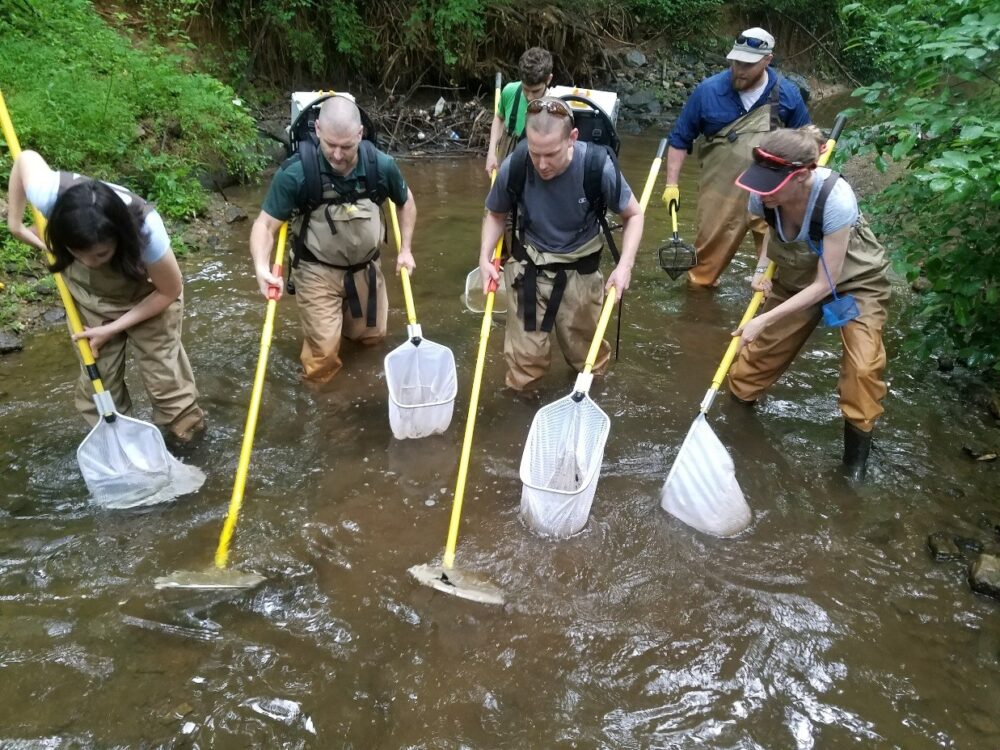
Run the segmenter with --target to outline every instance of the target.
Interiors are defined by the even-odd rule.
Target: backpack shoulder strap
[[[615,203],[619,202],[621,194],[621,172],[613,150],[606,146],[590,142],[587,146],[587,152],[584,167],[584,190],[589,209],[595,214],[602,230],[615,263],[621,258],[606,218],[606,213],[608,206],[604,196],[602,186],[604,169],[608,159],[612,162],[616,174]]]
[[[597,211],[600,207],[607,211],[607,207],[602,188],[604,168],[607,160],[611,160],[616,176],[614,197],[616,205],[620,200],[622,185],[622,176],[616,155],[612,149],[604,145],[592,143],[587,144],[587,155],[585,163],[584,182],[585,195],[592,210]],[[603,216],[603,211],[599,211],[600,215]]]
[[[311,136],[298,141],[298,152],[303,168],[306,201],[305,205],[299,207],[305,215],[309,213],[322,202],[323,189],[319,153],[316,145]]]
[[[808,235],[814,244],[818,244],[822,242],[824,235],[823,224],[825,204],[829,196],[836,184],[842,177],[840,173],[834,171],[829,175],[819,193],[811,215]]]
[[[364,168],[364,181],[367,197],[378,205],[384,203],[388,195],[385,189],[380,186],[380,173],[378,165],[378,155],[376,147],[369,140],[362,140],[359,149],[359,157],[362,161]]]
[[[511,154],[506,190],[515,206],[521,203],[528,172],[531,167],[526,141],[521,141]]]
[[[527,148],[527,141],[523,140],[517,145],[509,157],[509,168],[506,189],[512,205],[511,214],[511,222],[517,237],[523,245],[527,225],[530,220],[526,208],[522,206],[523,194],[529,170],[533,170]]]

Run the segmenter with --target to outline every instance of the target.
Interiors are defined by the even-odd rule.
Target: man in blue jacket
[[[679,205],[678,178],[686,156],[700,135],[699,158],[701,166],[697,212],[697,235],[695,240],[698,262],[688,273],[691,283],[714,288],[748,232],[752,229],[759,256],[767,226],[762,220],[749,215],[745,193],[735,185],[735,179],[752,161],[752,150],[768,132],[783,127],[795,128],[808,123],[810,119],[798,87],[770,67],[775,45],[774,37],[762,28],[755,27],[740,33],[727,57],[731,68],[704,80],[692,92],[670,134],[666,171],[667,184],[662,197],[667,208],[673,202]]]

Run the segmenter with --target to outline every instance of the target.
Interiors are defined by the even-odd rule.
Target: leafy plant
[[[0,0],[0,9],[13,2],[11,15],[0,14],[0,80],[23,147],[39,150],[55,167],[122,182],[140,191],[151,186],[157,199],[176,215],[197,212],[205,200],[195,176],[201,169],[224,169],[242,178],[258,173],[263,163],[253,119],[237,103],[234,91],[212,77],[185,72],[183,61],[160,47],[137,48],[106,25],[86,0],[30,0],[30,13],[22,8],[29,0]],[[190,13],[199,6],[195,0],[171,0],[177,12]],[[4,179],[8,163],[0,163],[0,179]]]
[[[875,125],[848,146],[858,153],[874,150],[880,170],[889,158],[906,164],[905,175],[880,195],[871,210],[881,237],[893,251],[896,266],[912,282],[922,277],[922,293],[907,348],[925,354],[941,350],[956,354],[973,366],[1000,368],[1000,255],[995,244],[1000,222],[1000,73],[997,62],[1000,45],[1000,10],[992,0],[952,0],[946,4],[924,0],[906,0],[875,13],[870,3],[853,3],[843,8],[849,19],[855,13],[867,27],[854,44],[880,50],[879,67],[892,75],[855,91]]]

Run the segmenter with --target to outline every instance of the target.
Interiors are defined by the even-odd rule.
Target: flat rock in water
[[[927,542],[928,547],[935,561],[942,561],[961,560],[965,558],[952,536],[943,532],[937,532],[929,535]]]
[[[969,582],[973,591],[995,598],[1000,600],[1000,557],[989,554],[981,554],[971,564],[969,570]]]
[[[44,323],[51,325],[64,322],[66,318],[65,310],[61,308],[53,308],[44,312],[42,316]]]
[[[231,224],[246,220],[248,216],[247,212],[239,206],[232,204],[228,204],[225,210],[225,220],[227,224]]]
[[[0,354],[5,354],[23,350],[23,343],[20,338],[12,334],[5,332],[0,332]]]

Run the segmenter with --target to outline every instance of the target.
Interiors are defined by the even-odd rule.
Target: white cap
[[[743,31],[734,43],[731,51],[727,56],[727,60],[734,60],[749,63],[759,62],[762,58],[773,53],[775,45],[775,38],[765,30],[759,27],[755,27]]]

